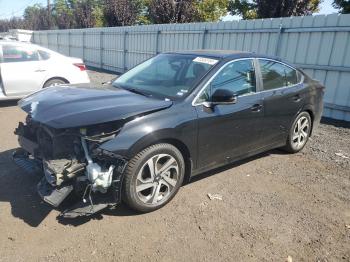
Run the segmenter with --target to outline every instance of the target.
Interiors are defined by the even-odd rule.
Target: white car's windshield
[[[169,54],[161,54],[150,59],[142,63],[121,76],[113,82],[113,86],[131,90],[137,92],[148,95],[174,99],[178,99],[183,97],[190,93],[203,76],[218,62],[218,60],[210,58],[191,55]]]

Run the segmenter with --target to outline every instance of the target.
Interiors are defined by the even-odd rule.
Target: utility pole
[[[47,0],[47,5],[48,19],[48,29],[51,29],[51,11],[50,0]]]

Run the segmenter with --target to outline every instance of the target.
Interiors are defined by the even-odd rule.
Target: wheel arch
[[[165,138],[156,142],[155,144],[161,143],[165,143],[170,144],[176,147],[181,153],[184,159],[185,165],[185,170],[184,183],[189,182],[191,176],[192,166],[192,160],[190,152],[186,144],[181,141],[182,140],[171,138]]]
[[[315,115],[313,109],[314,108],[310,105],[306,105],[303,109],[303,110],[300,111],[300,113],[303,112],[307,112],[310,116],[311,120],[311,124],[310,137],[313,133],[313,129],[314,125]]]
[[[69,84],[69,82],[66,78],[57,76],[53,76],[55,77],[51,77],[44,82],[42,86],[42,88],[44,88],[46,83],[49,83],[47,82],[51,81],[55,79],[58,79],[63,81],[67,84]]]

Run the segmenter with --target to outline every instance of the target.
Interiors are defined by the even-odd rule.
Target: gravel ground
[[[276,149],[241,162],[203,174],[182,188],[172,202],[158,211],[146,214],[137,214],[122,205],[114,210],[106,211],[92,219],[60,220],[56,218],[59,212],[50,208],[40,200],[36,192],[36,185],[39,178],[27,174],[13,164],[10,158],[12,150],[18,146],[13,131],[19,121],[23,120],[25,116],[13,103],[0,103],[0,110],[0,226],[0,261],[177,261],[286,261],[289,256],[295,261],[350,261],[350,158],[350,129],[339,123],[322,123],[302,153],[288,155]],[[91,80],[96,83],[108,81],[112,75],[90,71]],[[222,195],[222,200],[209,200],[207,193]]]

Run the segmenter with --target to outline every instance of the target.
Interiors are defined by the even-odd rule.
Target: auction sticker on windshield
[[[195,62],[209,64],[209,65],[213,65],[217,63],[219,61],[214,59],[202,57],[196,57],[193,61]]]

